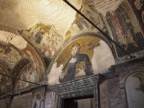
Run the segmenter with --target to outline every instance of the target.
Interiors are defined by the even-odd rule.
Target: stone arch
[[[33,47],[33,45],[26,41],[22,36],[18,34],[18,32],[12,29],[10,29],[6,27],[0,26],[1,27],[0,30],[1,28],[0,33],[0,42],[1,42],[5,43],[9,45],[10,44],[16,48],[18,50],[23,53],[23,56],[21,61],[20,59],[20,62],[23,61],[23,59],[28,59],[29,61],[32,65],[33,68],[34,66],[36,70],[37,68],[37,72],[42,73],[40,80],[41,81],[43,81],[45,78],[44,79],[45,75],[44,76],[46,68],[45,63],[42,57],[41,58],[41,54]],[[16,71],[15,72],[17,71],[15,70],[17,66],[16,65],[13,69],[12,67],[12,72]],[[15,82],[16,81],[13,81],[13,85]],[[14,75],[14,76],[18,76],[16,75],[18,74]]]
[[[24,58],[20,60],[15,66],[11,72],[13,76],[13,77],[17,77],[19,73],[23,67],[30,63],[30,60],[26,58]]]
[[[17,74],[14,86],[14,89],[15,91],[29,87],[28,85],[30,84],[24,81],[21,80],[24,80],[29,81],[29,78],[28,80],[27,76],[29,69],[27,71],[27,68],[30,68],[32,65],[29,63],[26,64],[22,67],[21,68],[18,74]]]
[[[18,63],[20,64],[16,65],[19,67],[19,71],[16,72],[18,72],[15,76],[16,79],[14,85],[14,90],[16,91],[21,89],[25,89],[29,87],[33,87],[36,86],[32,83],[38,83],[42,81],[41,79],[41,75],[38,74],[41,74],[37,71],[35,69],[33,65],[30,61],[25,59],[26,60],[24,60]],[[23,66],[22,64],[23,62]],[[44,74],[43,75],[44,77]]]

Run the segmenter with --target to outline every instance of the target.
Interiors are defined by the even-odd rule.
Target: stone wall
[[[120,85],[120,81],[118,76],[105,80],[101,85],[100,83],[100,98],[101,108],[125,108],[122,100],[122,95]]]
[[[129,106],[128,99],[130,95],[128,97],[126,90],[126,81],[129,76],[134,74],[138,74],[138,76],[142,76],[143,73],[144,75],[144,70],[143,66],[144,66],[143,58],[139,58],[139,59],[132,60],[115,66],[111,68],[111,72],[107,74],[104,75],[106,79],[99,85],[100,91],[100,102],[101,108],[132,108],[127,106]],[[137,95],[135,91],[134,97],[135,95],[135,101],[140,103],[140,97],[137,96],[139,95],[141,91],[142,94],[142,90],[143,89],[137,88],[141,86],[139,85],[134,89],[139,89],[139,93]],[[143,80],[143,77],[140,79]],[[131,83],[135,83],[137,82],[133,82]],[[138,82],[138,79],[137,80]]]
[[[97,75],[99,76],[94,75],[84,78],[75,80],[52,86],[46,86],[33,89],[29,89],[29,93],[28,90],[22,91],[15,93],[10,93],[4,96],[1,96],[0,101],[1,108],[31,108],[34,104],[34,94],[37,94],[42,93],[41,97],[41,101],[43,104],[42,108],[62,108],[62,101],[65,99],[76,98],[88,96],[93,95],[94,97],[94,108],[129,108],[128,105],[128,99],[126,91],[126,86],[125,88],[127,78],[132,75],[135,75],[135,73],[142,74],[144,74],[144,67],[143,69],[144,64],[143,60],[144,58],[140,58],[135,60],[129,61],[126,63],[120,64],[115,66],[110,69],[111,71],[110,73],[102,75]],[[142,92],[140,88],[139,88],[138,92]],[[140,102],[138,97],[136,101]],[[133,96],[137,96],[136,94]]]
[[[32,93],[27,93],[29,94],[25,94],[17,96],[14,97],[12,102],[10,108],[31,108],[32,106],[32,98],[31,100],[32,96]]]

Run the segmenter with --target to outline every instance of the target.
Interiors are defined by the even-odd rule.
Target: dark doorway
[[[88,97],[74,98],[68,99],[64,99],[63,102],[63,108],[95,108],[93,107],[94,105],[94,100],[93,96],[88,96]]]
[[[64,108],[78,108],[78,105],[76,101],[72,99],[67,99],[65,100],[64,101]]]

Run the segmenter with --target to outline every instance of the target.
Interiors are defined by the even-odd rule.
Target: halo
[[[72,42],[72,46],[71,44],[70,49],[76,44],[79,44],[80,48],[80,51],[78,52],[82,53],[85,52],[85,44],[83,40],[81,39],[77,39],[79,40],[74,40],[76,41]]]

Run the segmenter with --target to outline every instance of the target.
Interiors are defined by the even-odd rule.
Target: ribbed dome
[[[104,14],[102,15],[106,15],[107,12],[115,11],[121,3],[123,0],[94,0],[94,3],[96,8],[98,12]]]
[[[75,16],[76,12],[71,8],[62,0],[5,0],[0,0],[0,23],[7,26],[10,26],[16,29],[17,30],[25,30],[30,28],[36,24],[38,23],[42,23],[50,25],[55,25],[56,29],[62,33],[60,34],[64,34],[68,28],[75,18]],[[79,8],[80,8],[81,2],[81,0],[71,0],[73,4]]]

